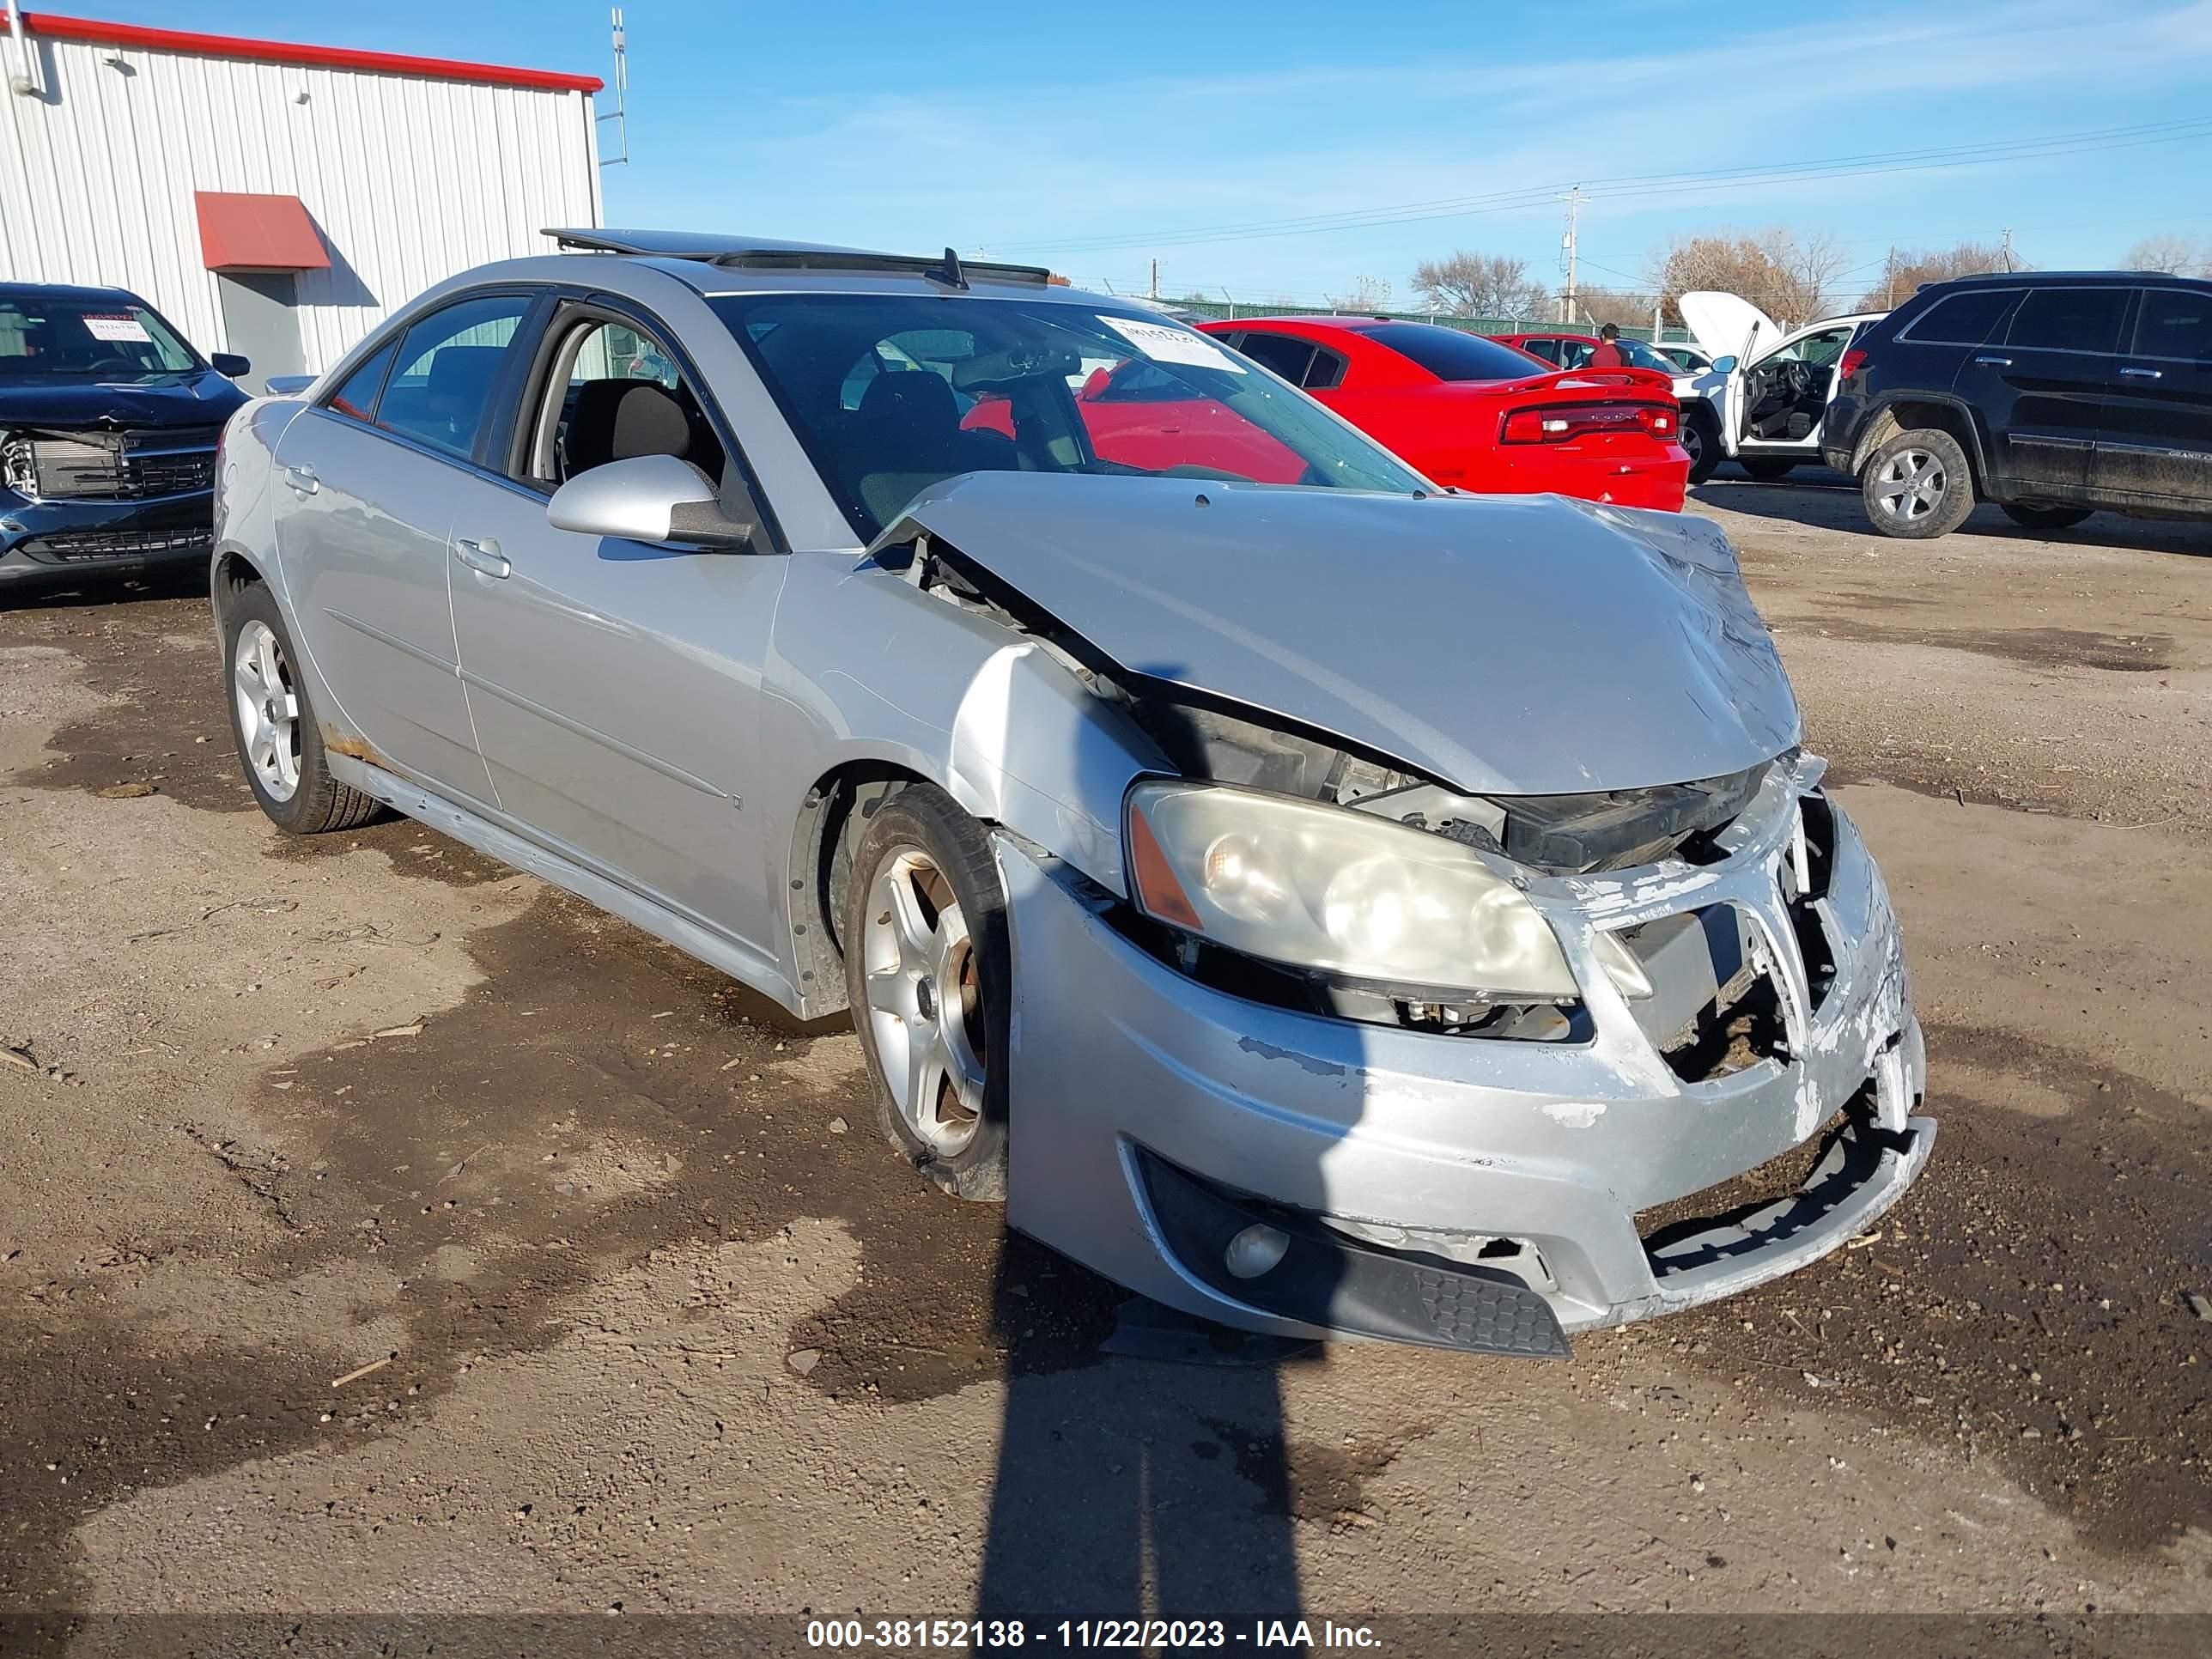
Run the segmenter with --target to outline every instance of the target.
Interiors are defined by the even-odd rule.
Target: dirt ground
[[[1801,690],[1809,731],[1887,871],[1906,932],[1942,1131],[1929,1170],[1869,1244],[1718,1308],[1583,1339],[1564,1365],[1346,1344],[1269,1364],[1181,1365],[1100,1354],[1118,1300],[1110,1288],[912,1178],[880,1142],[848,1031],[804,1028],[629,927],[400,820],[308,843],[283,841],[250,805],[227,734],[204,592],[160,586],[0,600],[0,1030],[33,1064],[0,1060],[0,1611],[733,1612],[1364,1614],[1386,1611],[2212,1611],[2212,1184],[2204,1130],[2212,1073],[2212,528],[2113,520],[2033,540],[1992,513],[1929,545],[1864,534],[1853,494],[1807,483],[1712,483],[1698,502],[1733,536]]]

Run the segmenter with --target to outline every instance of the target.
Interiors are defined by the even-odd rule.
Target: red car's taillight
[[[1848,380],[1863,366],[1869,355],[1865,349],[1853,347],[1844,353],[1838,362],[1838,380]]]
[[[1586,435],[1638,431],[1662,440],[1672,439],[1679,425],[1676,412],[1663,406],[1644,404],[1594,403],[1514,410],[1504,416],[1500,437],[1504,443],[1556,443]]]

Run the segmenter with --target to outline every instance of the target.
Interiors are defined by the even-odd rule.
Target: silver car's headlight
[[[1249,956],[1382,984],[1463,991],[1500,999],[1575,1000],[1579,989],[1549,924],[1508,879],[1496,873],[1472,850],[1438,836],[1340,807],[1212,783],[1158,781],[1139,783],[1127,797],[1130,884],[1139,906],[1150,916]]]

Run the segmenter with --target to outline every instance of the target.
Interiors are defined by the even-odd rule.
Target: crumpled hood
[[[0,377],[0,429],[18,426],[65,428],[103,426],[115,428],[194,427],[220,425],[248,398],[233,382],[210,368],[194,373],[110,383],[87,381],[9,380]]]
[[[1200,480],[987,471],[948,479],[918,495],[884,543],[910,538],[916,526],[1030,600],[1129,674],[1279,716],[1407,764],[1470,793],[1536,795],[1646,787],[1727,775],[1765,761],[1800,740],[1799,713],[1774,647],[1718,527],[1697,517],[1601,507],[1551,496],[1409,498],[1329,489],[1273,489]]]

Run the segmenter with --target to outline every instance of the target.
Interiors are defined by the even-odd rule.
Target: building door
[[[297,315],[296,277],[291,271],[252,272],[225,270],[216,273],[228,351],[247,357],[252,373],[239,379],[240,386],[254,395],[266,394],[270,375],[300,374],[305,368]]]

